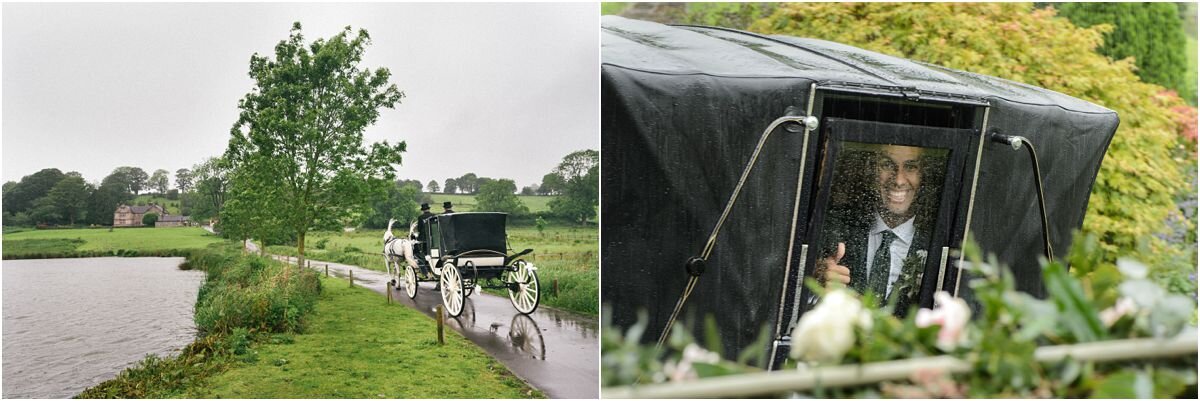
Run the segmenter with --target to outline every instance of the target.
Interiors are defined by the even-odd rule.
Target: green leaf
[[[1095,341],[1103,338],[1105,332],[1094,305],[1086,299],[1079,283],[1065,271],[1062,265],[1056,262],[1052,262],[1046,266],[1043,273],[1047,290],[1060,311],[1066,327],[1078,342],[1086,342]]]
[[[1105,377],[1097,384],[1090,398],[1103,398],[1107,399],[1118,398],[1123,399],[1136,398],[1137,394],[1134,389],[1135,383],[1137,379],[1135,372],[1127,370],[1123,370]]]

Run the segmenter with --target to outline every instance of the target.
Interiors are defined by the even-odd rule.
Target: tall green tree
[[[193,193],[184,196],[185,203],[190,206],[193,217],[199,220],[220,216],[222,208],[224,204],[229,183],[230,163],[223,157],[214,157],[192,167],[192,177],[195,187]]]
[[[457,179],[456,182],[460,191],[469,194],[475,194],[478,190],[478,178],[476,174],[472,173],[467,173]]]
[[[543,175],[542,181],[537,190],[539,195],[555,195],[560,194],[565,185],[561,176],[553,172]]]
[[[278,215],[282,226],[295,234],[300,263],[304,262],[306,234],[318,219],[336,218],[367,203],[373,184],[394,179],[394,164],[401,164],[405,142],[392,145],[385,142],[371,144],[369,149],[364,148],[363,131],[377,120],[380,108],[392,108],[405,95],[389,82],[390,73],[386,68],[366,69],[359,66],[370,38],[365,30],[352,31],[349,27],[330,38],[306,43],[299,22],[293,24],[289,37],[276,45],[274,57],[255,55],[251,56],[249,74],[256,84],[239,103],[240,115],[233,127],[226,155],[240,176],[263,185],[274,185],[278,190],[265,195],[264,204]]]
[[[1096,51],[1117,60],[1132,57],[1137,68],[1135,72],[1143,81],[1160,85],[1174,90],[1183,97],[1195,103],[1195,82],[1187,82],[1186,37],[1179,14],[1179,8],[1173,3],[1129,2],[1097,3],[1092,2],[1054,3],[1060,14],[1079,27],[1091,27],[1103,24],[1109,27],[1104,29],[1104,43]]]
[[[86,219],[89,223],[101,225],[112,225],[114,213],[118,205],[128,202],[134,198],[133,194],[129,191],[128,175],[118,169],[102,180],[100,185],[92,192],[87,201]]]
[[[60,216],[66,219],[69,224],[74,225],[77,219],[81,221],[87,206],[87,201],[90,195],[95,190],[79,175],[79,173],[69,173],[52,188],[47,197],[52,204],[59,210]]]
[[[155,191],[159,194],[165,194],[169,186],[169,171],[162,169],[157,169],[152,174],[147,182],[148,188]]]
[[[515,194],[516,190],[516,185],[514,181],[509,179],[496,179],[489,181],[482,185],[475,198],[477,203],[476,210],[481,211],[486,211],[503,212],[515,216],[521,216],[528,214],[529,210]]]
[[[431,180],[426,186],[427,191],[431,193],[436,193],[440,192],[440,188],[437,181],[435,180]]]
[[[175,176],[176,187],[179,189],[180,193],[185,193],[192,188],[192,171],[186,168],[181,168],[176,171]]]
[[[443,186],[444,193],[449,194],[453,194],[458,192],[459,187],[456,179],[452,178],[446,178],[444,188]]]
[[[30,175],[22,177],[20,181],[3,193],[3,210],[10,213],[25,212],[33,208],[35,201],[45,196],[66,175],[56,168],[47,168]]]
[[[582,224],[586,224],[587,220],[596,216],[596,210],[599,200],[599,153],[594,150],[582,150],[571,153],[564,158],[551,174],[558,176],[563,183],[562,196],[549,202],[550,209],[554,213],[569,218]]]
[[[401,225],[413,222],[420,213],[418,203],[420,194],[416,187],[411,185],[390,185],[374,197],[371,202],[371,211],[363,223],[364,227],[371,228],[386,228],[388,219],[395,218]]]

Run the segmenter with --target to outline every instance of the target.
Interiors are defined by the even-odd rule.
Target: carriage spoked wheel
[[[447,313],[452,317],[457,317],[461,315],[465,301],[464,286],[460,271],[452,264],[448,263],[442,267],[439,281],[443,303]]]
[[[530,268],[529,264],[523,260],[518,260],[514,266],[515,270],[508,273],[508,289],[510,301],[517,310],[523,314],[530,314],[536,310],[540,302],[539,283],[536,271]]]
[[[412,300],[417,295],[418,287],[417,275],[414,267],[408,266],[405,271],[404,278],[404,288],[407,296]]]

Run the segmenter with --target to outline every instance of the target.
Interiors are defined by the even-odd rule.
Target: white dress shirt
[[[869,232],[867,253],[866,258],[867,264],[868,284],[870,281],[871,263],[874,259],[876,251],[882,243],[882,232],[890,229],[897,238],[890,244],[890,265],[885,298],[890,294],[894,283],[898,280],[901,273],[903,262],[908,253],[915,234],[914,218],[909,219],[895,228],[889,228],[877,212],[874,223]]]

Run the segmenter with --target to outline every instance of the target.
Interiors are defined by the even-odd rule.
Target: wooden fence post
[[[439,345],[444,345],[443,329],[444,325],[444,314],[443,305],[438,304],[436,307],[437,334],[438,340]]]
[[[559,295],[559,292],[558,279],[554,279],[553,282],[553,294],[556,299]]]
[[[392,299],[391,290],[390,286],[385,286],[385,292],[387,296],[387,304],[391,304],[392,303]]]
[[[349,271],[349,283],[352,288],[353,286],[353,271],[351,268]]]
[[[325,267],[325,273],[326,277],[329,277],[328,264],[326,264]]]

